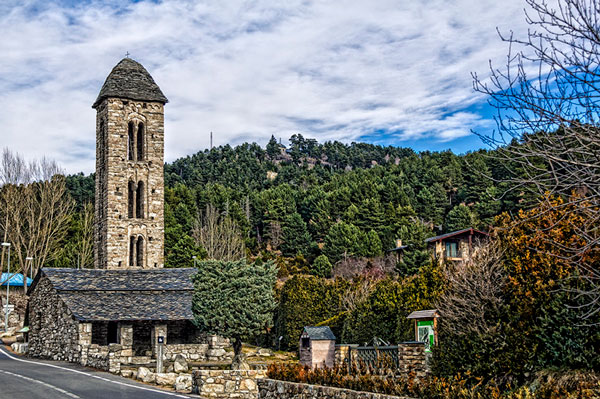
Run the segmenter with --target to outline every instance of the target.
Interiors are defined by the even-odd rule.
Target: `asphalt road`
[[[134,399],[138,398],[151,399],[161,399],[190,398],[190,396],[173,392],[164,391],[138,382],[108,373],[89,369],[81,366],[63,362],[43,361],[20,357],[8,352],[5,348],[0,347],[0,399],[108,399]]]

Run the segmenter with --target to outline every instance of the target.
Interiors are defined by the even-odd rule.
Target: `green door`
[[[417,321],[417,331],[418,335],[417,340],[425,343],[425,351],[430,353],[434,343],[434,339],[433,320],[427,321]]]

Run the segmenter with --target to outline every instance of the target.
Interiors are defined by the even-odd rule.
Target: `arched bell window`
[[[144,239],[142,236],[138,236],[136,246],[136,266],[141,267],[143,267],[144,253]]]
[[[144,124],[140,122],[138,125],[137,136],[136,144],[137,146],[137,161],[143,161],[145,156],[144,135]]]
[[[130,238],[129,249],[129,266],[135,266],[136,244],[136,240],[135,236],[131,236]]]
[[[128,160],[134,160],[135,150],[135,138],[134,131],[135,127],[133,121],[128,122]]]
[[[144,185],[143,181],[139,181],[137,186],[136,195],[136,218],[144,218]]]
[[[135,184],[133,181],[129,181],[128,186],[128,217],[130,218],[134,218],[134,213],[135,199],[136,189]]]

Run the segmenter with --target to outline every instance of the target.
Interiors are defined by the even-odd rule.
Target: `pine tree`
[[[470,208],[462,204],[456,206],[447,214],[445,224],[445,232],[451,232],[475,226],[477,224],[475,215],[470,209]]]
[[[331,227],[326,237],[323,252],[330,260],[331,262],[335,263],[343,257],[359,255],[362,251],[361,234],[360,229],[353,225],[343,222],[338,222]]]
[[[232,339],[235,355],[233,363],[238,364],[243,363],[242,348],[242,339],[251,337],[271,326],[273,311],[276,306],[274,298],[274,287],[276,280],[277,269],[272,262],[247,264],[245,260],[235,261],[202,261],[198,266],[198,272],[194,277],[194,291],[192,308],[196,326],[205,333],[219,335]]]
[[[280,148],[278,143],[274,136],[272,135],[266,147],[266,152],[270,159],[274,159],[278,156],[280,152],[279,148]]]
[[[284,256],[293,256],[300,253],[306,257],[308,255],[311,244],[311,238],[308,232],[306,224],[300,215],[301,214],[296,213],[286,216],[282,230],[281,243],[280,247]]]
[[[332,266],[329,260],[326,255],[320,255],[315,259],[310,268],[311,274],[315,275],[319,277],[324,277],[326,278],[331,276]]]

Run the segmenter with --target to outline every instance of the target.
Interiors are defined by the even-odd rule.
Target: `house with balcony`
[[[436,260],[441,261],[463,261],[471,258],[479,245],[489,237],[488,233],[475,229],[471,227],[437,236],[428,238],[425,241],[428,247]]]

